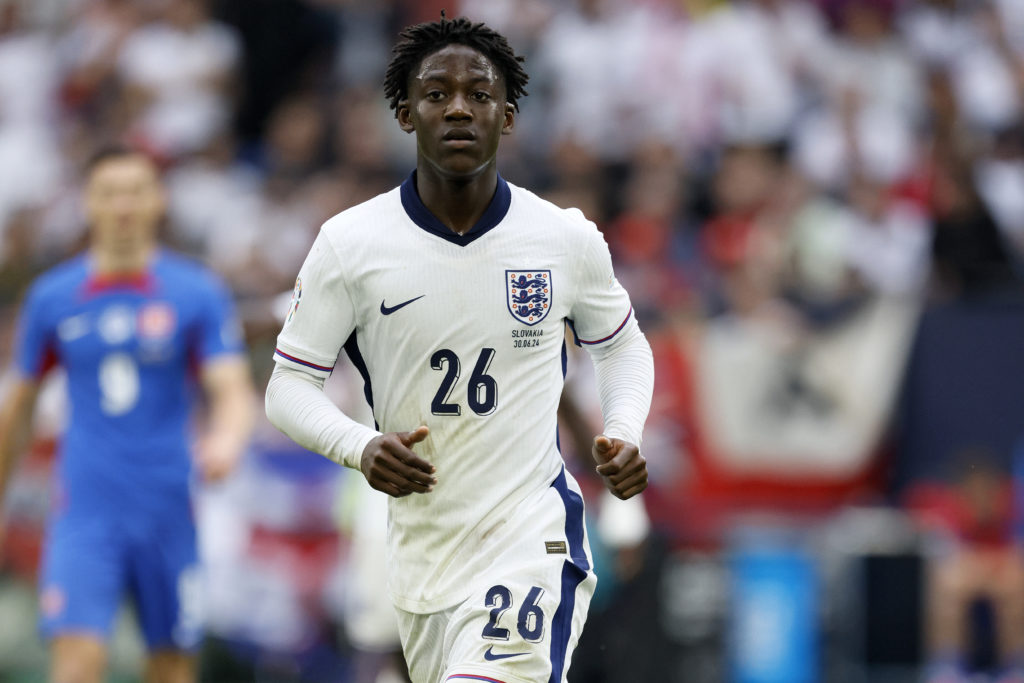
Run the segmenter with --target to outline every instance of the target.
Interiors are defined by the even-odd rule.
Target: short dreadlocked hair
[[[482,23],[474,23],[462,16],[451,20],[447,19],[442,11],[441,20],[434,22],[427,22],[407,27],[400,33],[399,40],[392,49],[392,56],[385,75],[384,94],[397,116],[399,103],[408,97],[408,83],[411,72],[425,57],[451,44],[462,44],[477,50],[491,61],[503,75],[506,85],[506,100],[518,110],[518,99],[528,94],[524,87],[529,79],[521,64],[525,58],[515,54],[505,37]]]

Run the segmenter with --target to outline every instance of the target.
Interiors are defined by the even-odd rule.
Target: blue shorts
[[[109,637],[117,611],[124,596],[131,598],[146,643],[151,650],[190,650],[197,646],[201,634],[200,593],[195,530],[190,510],[153,519],[133,517],[130,511],[121,510],[119,519],[100,516],[73,516],[65,513],[52,522],[46,539],[40,585],[40,629],[47,638],[69,633],[92,633],[104,639]]]

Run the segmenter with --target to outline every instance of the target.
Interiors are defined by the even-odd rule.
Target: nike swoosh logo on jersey
[[[391,307],[386,307],[384,300],[381,301],[380,311],[384,316],[389,315],[425,296],[424,294]]]
[[[528,654],[527,652],[523,652],[510,654],[496,654],[492,652],[493,646],[489,646],[484,655],[484,659],[488,661],[496,661],[516,657]]]
[[[59,322],[57,328],[57,333],[61,340],[65,342],[70,342],[83,336],[89,332],[89,321],[88,314],[83,313],[65,319]]]

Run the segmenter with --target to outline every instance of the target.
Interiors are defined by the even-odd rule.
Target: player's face
[[[468,46],[451,44],[425,57],[411,76],[408,91],[408,98],[398,105],[398,120],[403,131],[416,133],[419,158],[447,177],[472,177],[494,163],[501,135],[510,133],[514,124],[515,108],[506,101],[506,85],[500,71],[481,53]]]
[[[85,190],[86,213],[92,229],[93,245],[99,248],[123,252],[146,247],[152,243],[165,208],[165,200],[157,169],[149,160],[140,155],[113,157],[100,163],[90,173]]]

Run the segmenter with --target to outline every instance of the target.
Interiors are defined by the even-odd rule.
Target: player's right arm
[[[54,361],[54,323],[49,317],[43,289],[37,281],[30,289],[20,312],[17,328],[13,361],[13,379],[7,389],[0,404],[0,501],[2,501],[16,464],[22,454],[26,452],[31,435],[32,418],[42,378]]]
[[[19,374],[8,389],[0,406],[0,501],[2,501],[9,481],[19,458],[27,449],[31,433],[32,418],[40,383],[36,378],[24,377]]]
[[[412,446],[428,436],[428,427],[422,426],[410,432],[394,432],[381,434],[353,420],[343,413],[323,392],[323,380],[311,374],[278,364],[269,382],[266,397],[266,411],[271,423],[302,446],[340,463],[361,471],[372,487],[395,497],[400,497],[413,493],[428,493],[436,482],[433,476],[434,468],[412,451]]]
[[[427,427],[420,427],[410,432],[381,433],[349,418],[323,393],[323,383],[330,374],[343,344],[355,328],[355,308],[343,276],[343,270],[328,236],[322,230],[300,271],[290,309],[275,352],[276,367],[268,384],[266,396],[266,412],[270,422],[300,445],[348,467],[361,470],[372,487],[394,496],[428,492],[434,484],[433,467],[413,453],[412,447],[427,436]]]

